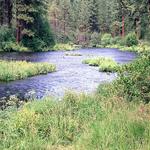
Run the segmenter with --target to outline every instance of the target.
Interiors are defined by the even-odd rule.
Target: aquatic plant
[[[23,61],[5,61],[1,60],[0,63],[0,81],[7,81],[5,82],[16,80],[25,79],[25,78],[41,74],[46,74],[52,72],[54,72],[56,70],[56,66],[52,64],[46,63],[34,63]]]
[[[96,58],[92,58],[84,60],[83,63],[88,64],[91,66],[98,66],[100,71],[105,72],[116,72],[120,65],[116,63],[113,59],[109,58],[102,57],[98,57]]]

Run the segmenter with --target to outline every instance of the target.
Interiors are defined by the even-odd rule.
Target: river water
[[[110,74],[99,72],[97,67],[91,67],[82,63],[83,59],[90,58],[100,56],[108,57],[112,58],[119,63],[123,64],[131,61],[136,58],[137,54],[130,52],[123,52],[116,49],[100,49],[94,48],[96,49],[82,49],[74,51],[68,52],[61,51],[55,52],[50,52],[28,53],[0,53],[0,59],[7,60],[25,60],[31,62],[47,62],[56,64],[57,68],[56,72],[46,75],[42,75],[34,77],[29,78],[24,80],[15,81],[7,83],[0,83],[0,98],[5,97],[12,95],[16,95],[20,97],[24,97],[28,93],[31,91],[34,91],[36,97],[41,98],[44,96],[49,95],[54,96],[58,96],[58,97],[63,95],[65,91],[72,90],[83,92],[87,93],[95,91],[98,85],[105,82],[110,82],[115,79],[117,75],[113,73]],[[81,54],[83,56],[66,56],[66,52],[67,53]]]

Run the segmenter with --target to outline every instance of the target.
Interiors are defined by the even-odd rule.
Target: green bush
[[[93,47],[97,47],[98,44],[100,44],[100,34],[95,32],[91,34],[90,45]]]
[[[11,52],[9,51],[13,52],[11,51],[23,52],[28,51],[28,48],[25,47],[20,44],[18,44],[14,42],[10,41],[11,42],[6,42],[4,47],[3,50],[7,52]]]
[[[54,39],[49,23],[45,20],[46,19],[40,16],[37,16],[36,20],[34,20],[35,24],[34,23],[32,31],[34,32],[34,36],[30,37],[26,35],[23,36],[22,42],[24,46],[29,48],[30,50],[35,51],[45,51],[49,50],[49,48],[53,46],[55,42],[54,43]]]
[[[110,43],[113,45],[120,44],[119,41],[120,43],[121,37],[117,36],[113,38],[112,37]]]
[[[9,42],[15,42],[15,38],[13,34],[13,30],[9,28],[7,27],[9,26],[1,26],[0,29],[0,49],[1,51],[5,51],[5,47],[7,46]]]
[[[150,102],[150,56],[149,54],[145,54],[130,64],[128,64],[122,67],[119,77],[121,78],[118,81],[117,85],[118,87],[118,82],[122,87],[123,85],[123,91],[122,95],[129,97],[126,99],[130,100],[134,100],[133,99],[137,100],[138,99],[142,100],[147,103],[148,102]]]
[[[137,37],[135,33],[130,33],[126,36],[125,41],[126,39],[126,45],[130,47],[131,46],[138,45],[138,41]]]
[[[104,47],[110,44],[111,44],[112,38],[111,34],[104,34],[101,39],[101,45],[105,46]]]
[[[29,37],[31,38],[27,37],[24,37],[23,39],[23,43],[26,43],[24,45],[28,47],[30,49],[28,50],[37,51],[44,51],[46,46],[46,43],[39,38],[37,37]]]
[[[126,46],[126,39],[125,38],[121,38],[118,42],[118,45],[123,46],[123,47]]]

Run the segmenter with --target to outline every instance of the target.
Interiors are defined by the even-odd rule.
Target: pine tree
[[[11,0],[0,0],[0,24],[3,25],[9,25],[7,26],[11,27],[12,13],[12,9],[13,1]]]
[[[90,31],[93,32],[100,32],[100,26],[98,16],[98,10],[99,6],[97,1],[95,0],[90,0],[89,3],[90,18],[89,19]]]

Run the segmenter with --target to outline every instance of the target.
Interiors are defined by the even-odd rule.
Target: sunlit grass
[[[47,98],[41,101],[37,101],[29,103],[27,103],[24,107],[17,111],[1,111],[0,114],[1,119],[0,124],[0,138],[1,136],[0,147],[2,149],[26,149],[24,150],[32,149],[73,149],[71,150],[79,149],[83,150],[108,149],[129,149],[133,150],[142,149],[148,149],[150,145],[150,122],[149,117],[150,113],[150,105],[146,105],[140,104],[129,103],[121,97],[115,95],[107,90],[111,91],[113,87],[109,86],[110,87],[105,86],[106,89],[101,90],[109,95],[106,97],[102,95],[99,92],[95,95],[76,94],[71,92],[67,93],[63,99],[63,101],[55,101],[50,98]]]
[[[150,104],[148,100],[150,95],[149,82],[150,76],[149,67],[150,59],[149,55],[144,55],[132,63],[124,67],[117,80],[110,84],[100,85],[95,93],[91,94],[87,94],[70,92],[66,93],[64,97],[59,101],[55,98],[51,98],[47,97],[40,101],[29,102],[18,109],[17,107],[10,107],[0,112],[0,149],[14,149],[33,150],[37,149],[46,150],[105,150],[150,150]]]
[[[55,44],[55,46],[51,49],[53,50],[57,50],[55,51],[60,50],[71,51],[76,49],[76,47],[72,44],[68,44],[59,43]]]
[[[25,78],[41,74],[46,74],[52,72],[54,72],[56,70],[56,66],[52,64],[46,63],[34,63],[23,61],[2,61],[1,59],[0,64],[0,81],[7,81],[5,82],[16,80],[25,79]]]
[[[150,46],[147,44],[142,43],[136,46],[129,46],[131,47],[126,46],[122,46],[118,44],[114,45],[110,45],[112,44],[106,46],[106,48],[116,48],[122,51],[128,51],[141,53],[144,52],[150,52]]]
[[[88,64],[91,66],[98,66],[99,67],[99,71],[106,72],[116,72],[118,67],[121,65],[117,64],[118,63],[113,60],[114,59],[102,57],[96,57],[98,58],[93,58],[84,60],[83,63]]]

